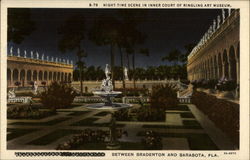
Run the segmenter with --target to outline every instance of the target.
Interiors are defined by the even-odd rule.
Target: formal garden
[[[154,85],[151,92],[144,88],[129,88],[124,91],[123,89],[117,89],[123,93],[112,100],[115,102],[124,103],[124,97],[130,99],[131,108],[127,109],[121,109],[114,113],[116,124],[115,134],[120,144],[122,150],[174,150],[204,150],[237,149],[239,146],[239,105],[229,101],[217,98],[204,92],[194,90],[191,103],[184,104],[179,102],[175,85],[166,84],[164,85]],[[28,103],[9,103],[7,109],[8,126],[7,133],[8,149],[20,149],[24,148],[35,149],[79,150],[85,150],[98,149],[103,150],[107,149],[106,145],[110,140],[110,133],[109,128],[111,124],[111,117],[110,112],[97,110],[86,109],[86,105],[94,103],[100,103],[103,99],[93,98],[95,96],[90,93],[86,93],[80,96],[69,84],[54,82],[47,88],[37,94],[30,91],[17,93],[17,96],[31,96],[33,100]],[[221,145],[213,138],[221,134],[210,133],[211,126],[207,126],[203,121],[209,121],[213,127],[228,138],[222,137],[222,141],[231,140],[226,146]],[[76,100],[78,97],[85,97],[85,101]]]

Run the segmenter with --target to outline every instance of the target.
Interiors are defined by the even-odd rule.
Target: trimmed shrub
[[[54,112],[59,108],[65,108],[69,106],[70,106],[73,101],[76,94],[72,87],[66,84],[60,84],[56,82],[52,82],[51,85],[49,85],[48,89],[41,93],[40,98],[41,96],[41,103],[46,107],[51,108]]]
[[[157,133],[150,130],[151,131],[146,131],[146,133],[145,138],[142,139],[142,143],[145,148],[145,149],[150,150],[161,150],[162,148],[162,142],[161,137],[157,135]]]
[[[212,120],[216,125],[218,127],[224,131],[231,139],[238,148],[239,146],[239,104],[238,104],[221,99],[217,99],[215,96],[207,95],[206,93],[200,92],[194,92],[192,97],[192,101],[197,107],[198,108],[208,116],[210,120]]]
[[[164,121],[165,119],[165,109],[161,108],[158,108],[150,106],[144,106],[140,107],[140,108],[136,110],[137,120],[140,121]]]
[[[165,110],[165,109],[169,107],[173,107],[177,105],[178,104],[178,100],[176,90],[175,90],[169,85],[159,85],[157,86],[153,86],[152,91],[152,93],[150,97],[150,103],[151,107],[161,108]]]

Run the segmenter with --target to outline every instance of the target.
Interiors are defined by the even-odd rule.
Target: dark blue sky
[[[168,63],[169,62],[162,62],[161,58],[171,50],[177,48],[184,51],[184,45],[198,42],[203,35],[212,23],[213,19],[216,19],[217,15],[221,15],[221,9],[147,9],[147,16],[145,21],[137,28],[146,33],[147,39],[143,47],[147,47],[150,52],[150,56],[146,57],[139,54],[136,57],[136,67],[156,66]],[[14,46],[14,53],[18,46],[21,50],[22,55],[25,48],[29,53],[30,50],[37,51],[46,55],[63,58],[68,58],[75,61],[76,59],[75,54],[69,52],[62,54],[58,49],[58,42],[59,38],[57,32],[57,28],[70,16],[78,12],[85,15],[86,22],[85,23],[87,28],[90,28],[95,18],[102,14],[106,14],[111,16],[116,15],[117,9],[31,9],[32,20],[36,23],[36,30],[31,35],[27,36],[23,42],[19,45],[9,44]],[[105,46],[101,47],[86,39],[83,45],[89,56],[85,58],[86,66],[94,65],[99,66],[103,66],[107,63],[110,63],[110,46]],[[119,54],[116,55],[116,64],[120,65]],[[9,12],[11,12],[10,8]]]

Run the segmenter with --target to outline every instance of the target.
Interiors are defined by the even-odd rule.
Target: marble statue
[[[231,8],[228,8],[228,16],[232,15],[231,14]]]
[[[20,49],[18,47],[17,52],[17,56],[20,57]]]
[[[38,89],[38,85],[36,81],[34,81],[34,93],[37,94]]]
[[[42,54],[41,59],[42,60],[44,60],[44,54]]]
[[[48,55],[46,59],[47,59],[48,62],[49,60],[49,56]]]
[[[13,47],[11,45],[10,50],[10,55],[13,56]]]
[[[36,59],[39,59],[39,55],[37,51],[36,54]]]
[[[71,65],[73,65],[73,60],[71,60]]]
[[[59,58],[59,64],[61,62],[61,58]]]
[[[220,20],[221,22],[220,18],[220,15],[218,15],[217,18],[217,30],[220,26]]]
[[[27,52],[28,51],[24,50],[24,58],[27,58]]]
[[[223,8],[222,10],[222,23],[224,23],[225,19],[225,12]]]
[[[51,61],[52,62],[54,62],[54,58],[52,56]]]
[[[10,89],[8,93],[8,98],[15,98],[16,96],[14,88],[12,89]]]
[[[56,64],[58,61],[58,57],[56,57],[55,60]]]
[[[106,79],[103,80],[101,86],[101,90],[106,91],[104,92],[109,92],[113,91],[112,78],[111,80],[110,74],[111,76],[111,71],[109,65],[107,64],[106,63],[105,72]]]
[[[213,32],[217,31],[216,30],[216,20],[214,18],[213,23]]]
[[[69,64],[69,59],[67,59],[67,64]]]
[[[31,56],[30,56],[33,60],[33,51],[31,51]]]
[[[128,75],[128,70],[125,66],[124,69],[124,76],[125,80],[129,80]]]

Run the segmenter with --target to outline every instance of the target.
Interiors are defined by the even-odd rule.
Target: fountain
[[[101,86],[100,90],[94,91],[93,90],[93,94],[101,97],[104,99],[104,103],[100,103],[90,104],[86,106],[86,108],[91,109],[104,110],[110,113],[111,115],[110,135],[110,140],[108,144],[107,145],[107,149],[119,149],[120,147],[118,140],[117,142],[116,131],[116,121],[114,115],[115,112],[121,109],[130,108],[131,106],[132,105],[121,103],[113,103],[112,100],[115,97],[123,93],[118,91],[113,91],[112,79],[110,77],[111,74],[110,69],[108,64],[106,64],[105,73],[106,79],[103,80]]]

